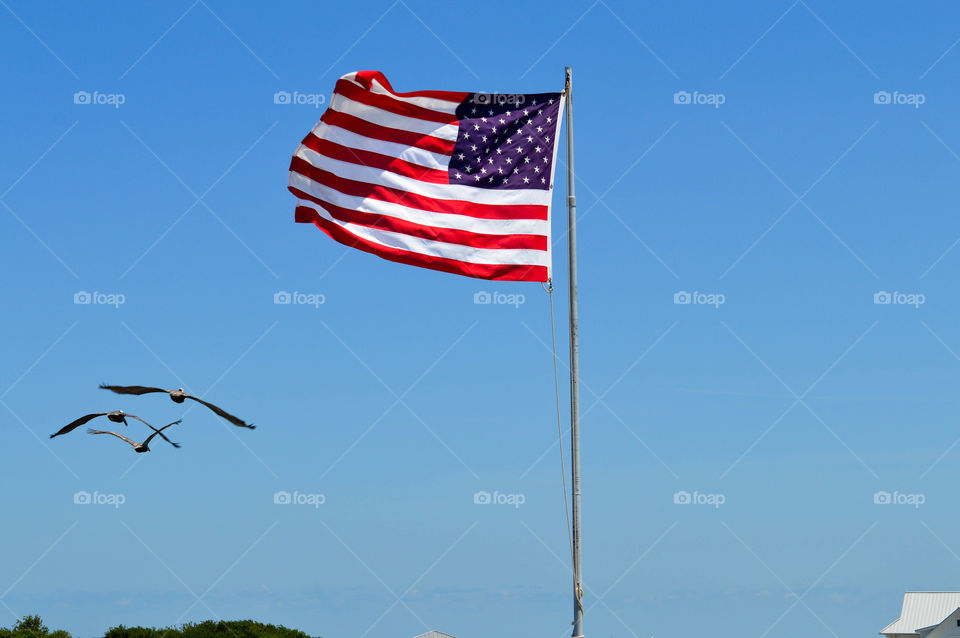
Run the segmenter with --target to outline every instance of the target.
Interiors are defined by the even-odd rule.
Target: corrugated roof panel
[[[919,629],[937,625],[960,607],[960,592],[907,592],[904,597],[904,601],[900,618],[881,630],[880,634],[914,634]]]

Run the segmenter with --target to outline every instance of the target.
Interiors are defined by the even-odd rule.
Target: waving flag
[[[562,93],[498,94],[439,91],[395,92],[380,72],[362,71],[340,77],[325,114],[297,149],[290,166],[289,189],[297,198],[295,221],[313,223],[335,240],[392,261],[484,279],[546,282],[551,276],[550,210],[557,136],[564,103]]]

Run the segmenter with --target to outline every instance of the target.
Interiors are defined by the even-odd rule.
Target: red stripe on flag
[[[489,205],[457,200],[436,199],[408,192],[403,190],[340,177],[332,173],[313,166],[301,158],[294,156],[289,169],[320,184],[352,196],[370,198],[431,212],[462,215],[485,219],[503,219],[507,220],[522,219],[547,220],[548,207],[539,205]]]
[[[291,187],[290,191],[300,198],[315,202],[340,221],[403,234],[430,240],[482,249],[521,249],[546,251],[548,247],[547,237],[543,235],[519,234],[498,235],[494,234],[486,234],[463,230],[424,225],[390,216],[374,213],[352,210],[335,205]],[[297,216],[296,222],[311,222],[313,218],[304,220]]]
[[[387,127],[372,123],[355,116],[351,115],[328,108],[322,116],[320,121],[370,138],[416,147],[425,150],[449,156],[453,153],[456,142],[420,133]]]
[[[303,146],[313,150],[320,154],[333,159],[385,170],[420,181],[438,184],[449,184],[449,175],[447,171],[429,168],[390,156],[370,151],[345,146],[326,140],[321,139],[310,133],[303,141]]]
[[[336,84],[334,92],[357,102],[403,116],[445,124],[458,124],[458,118],[454,114],[437,111],[396,99],[380,93],[373,93],[348,80],[340,79]]]
[[[350,233],[335,223],[324,218],[311,208],[298,206],[295,214],[298,222],[312,222],[334,240],[345,245],[370,253],[391,261],[470,277],[494,280],[513,281],[546,281],[548,277],[548,270],[546,266],[512,265],[504,264],[477,264],[415,253],[381,245],[360,238]]]

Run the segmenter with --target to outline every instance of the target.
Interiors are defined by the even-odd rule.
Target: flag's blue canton
[[[459,125],[458,136],[449,166],[449,180],[451,184],[462,184],[491,189],[549,189],[560,106],[561,93],[550,93],[519,95],[472,93],[456,109]]]

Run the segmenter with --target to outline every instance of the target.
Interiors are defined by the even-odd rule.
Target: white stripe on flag
[[[454,229],[493,235],[511,235],[518,234],[547,236],[549,228],[546,220],[515,219],[511,220],[481,219],[463,215],[435,213],[407,207],[397,204],[373,199],[349,196],[317,184],[302,176],[291,173],[290,185],[312,196],[339,207],[371,214],[391,217],[427,226]],[[317,203],[300,200],[298,205],[316,207]]]
[[[426,168],[447,171],[449,162],[449,156],[402,144],[388,142],[367,137],[339,127],[330,125],[321,121],[314,127],[313,132],[316,137],[336,143],[347,147],[374,152],[396,158],[422,166]]]
[[[314,210],[321,216],[359,238],[385,246],[427,256],[438,257],[475,264],[499,264],[533,266],[548,266],[548,252],[539,250],[517,249],[483,249],[419,238],[404,234],[347,223],[333,218],[326,210],[310,201],[303,204]]]
[[[494,206],[517,205],[530,205],[547,206],[550,202],[552,191],[536,189],[488,189],[452,184],[435,184],[421,181],[377,168],[368,167],[327,157],[301,145],[295,155],[315,167],[332,173],[342,178],[393,188],[435,199],[461,201]]]
[[[385,95],[397,100],[432,110],[454,114],[460,103],[436,98],[422,97],[409,97],[399,96],[388,90],[377,80],[373,78],[369,91],[372,93]],[[365,90],[369,90],[355,82],[355,72],[349,80],[356,84]]]
[[[339,94],[335,93],[331,99],[330,108],[336,111],[354,116],[371,123],[386,127],[413,132],[451,141],[456,141],[459,128],[457,124],[444,124],[400,115],[351,100]]]

